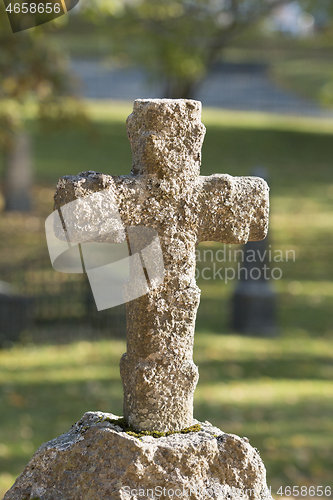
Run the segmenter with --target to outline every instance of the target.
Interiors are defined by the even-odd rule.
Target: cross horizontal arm
[[[202,177],[202,186],[201,223],[197,241],[213,241],[234,244],[261,240],[266,237],[268,228],[269,206],[269,187],[263,179],[256,177],[235,177],[225,174],[217,174],[207,177]]]

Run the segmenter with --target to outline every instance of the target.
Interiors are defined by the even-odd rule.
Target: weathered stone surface
[[[207,422],[202,425],[202,431],[186,434],[175,434],[157,439],[150,436],[145,436],[139,439],[123,432],[119,426],[109,423],[105,418],[117,419],[115,415],[98,412],[88,412],[72,428],[69,432],[41,446],[10,490],[6,493],[4,500],[116,500],[132,500],[152,498],[212,499],[227,500],[273,500],[266,484],[266,475],[264,466],[257,451],[249,444],[247,439],[224,433]]]
[[[78,241],[83,241],[86,233],[89,241],[115,242],[115,232],[120,243],[125,234],[112,230],[109,214],[116,206],[124,226],[150,226],[158,232],[163,255],[165,273],[163,283],[143,296],[127,303],[127,351],[121,359],[120,369],[124,387],[124,417],[137,430],[177,430],[190,426],[193,419],[193,395],[198,379],[198,371],[192,359],[195,321],[201,293],[195,282],[195,248],[200,241],[217,241],[225,243],[244,243],[250,240],[260,240],[266,236],[268,225],[268,187],[264,179],[253,177],[235,177],[219,174],[206,177],[200,175],[201,147],[206,129],[201,122],[201,102],[189,100],[151,99],[135,101],[133,112],[127,119],[127,128],[133,154],[132,173],[126,176],[110,176],[91,171],[59,179],[55,197],[55,210],[74,200],[79,200],[71,229]],[[84,197],[102,191],[101,200],[95,199],[94,211]],[[105,189],[109,193],[106,200]]]

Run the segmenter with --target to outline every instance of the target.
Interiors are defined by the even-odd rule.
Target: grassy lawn
[[[332,414],[333,410],[333,342],[311,339],[301,342],[293,337],[271,340],[239,337],[235,335],[215,335],[199,331],[196,336],[194,360],[199,365],[200,379],[195,398],[195,417],[202,421],[208,420],[226,432],[248,437],[252,445],[259,449],[267,469],[267,480],[274,494],[281,485],[331,485],[333,430]],[[9,351],[0,352],[1,416],[0,441],[0,494],[10,485],[40,444],[66,431],[88,410],[109,411],[118,415],[122,414],[122,387],[118,367],[120,356],[125,350],[125,342],[113,340],[95,342],[81,342],[63,346],[18,346]]]
[[[333,121],[207,109],[202,113],[207,132],[203,150],[202,174],[224,172],[233,175],[248,175],[256,165],[264,165],[268,171],[271,197],[270,241],[273,249],[295,250],[296,260],[279,263],[284,276],[272,284],[278,293],[279,313],[279,338],[271,340],[236,336],[229,331],[228,304],[236,283],[198,280],[203,293],[198,315],[195,359],[200,371],[200,382],[196,392],[195,415],[200,420],[209,420],[226,431],[248,436],[252,444],[259,449],[267,467],[269,484],[275,492],[280,485],[330,485],[333,462],[332,452],[333,302],[333,140]],[[122,390],[118,370],[119,359],[125,348],[122,341],[83,342],[62,346],[21,345],[0,353],[0,482],[2,491],[8,487],[39,445],[66,430],[87,410],[96,409],[122,414]],[[94,128],[86,132],[75,130],[44,134],[31,123],[34,145],[35,167],[34,209],[29,215],[0,213],[0,269],[15,265],[26,265],[27,272],[38,273],[40,264],[47,254],[43,223],[51,211],[54,186],[60,176],[94,169],[109,174],[124,174],[130,172],[131,154],[125,130],[125,118],[131,112],[132,103],[90,102],[88,106]],[[200,244],[199,251],[221,249],[222,245]],[[212,263],[198,262],[198,268]]]
[[[272,283],[279,292],[280,329],[293,328],[296,334],[333,336],[333,322],[331,310],[333,290],[332,280],[333,274],[333,174],[332,166],[333,146],[332,138],[333,121],[299,117],[285,117],[271,114],[236,112],[208,109],[203,111],[203,120],[207,127],[207,133],[203,149],[202,173],[224,172],[234,175],[249,175],[255,165],[264,165],[268,172],[271,191],[270,239],[273,249],[295,250],[296,262],[282,262],[278,265],[283,269],[283,279]],[[35,177],[39,183],[34,192],[35,210],[27,216],[16,214],[2,214],[0,221],[0,260],[3,265],[11,265],[16,262],[34,261],[36,267],[41,259],[47,257],[47,252],[43,227],[45,218],[52,211],[54,186],[60,176],[93,169],[110,174],[124,174],[130,171],[131,153],[125,130],[125,119],[131,110],[131,103],[89,103],[89,110],[93,119],[94,133],[71,130],[49,134],[35,132],[33,137],[35,148]],[[234,284],[223,285],[217,282],[203,282],[199,280],[199,285],[204,287],[201,309],[198,318],[198,326],[208,328],[213,332],[227,330],[227,311],[221,310],[221,301],[227,301]],[[220,245],[211,245],[214,250]],[[201,249],[209,248],[204,244]]]

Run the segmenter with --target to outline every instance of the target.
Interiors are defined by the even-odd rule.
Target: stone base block
[[[257,451],[249,444],[247,439],[223,432],[206,421],[199,432],[177,433],[164,437],[155,438],[149,435],[138,438],[126,433],[121,427],[109,421],[120,418],[112,414],[99,412],[88,412],[66,433],[44,444],[39,448],[13,486],[5,495],[3,500],[126,500],[176,498],[196,500],[208,499],[231,500],[273,500],[267,487],[265,467]]]

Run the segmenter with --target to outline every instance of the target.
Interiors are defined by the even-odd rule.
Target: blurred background
[[[125,348],[125,306],[97,313],[85,275],[56,273],[50,265],[44,230],[45,219],[53,210],[53,193],[59,177],[92,169],[108,174],[128,174],[131,167],[131,153],[124,123],[136,97],[198,98],[203,104],[202,120],[207,129],[202,158],[202,174],[260,175],[268,180],[271,190],[270,236],[261,246],[225,247],[221,244],[200,243],[197,253],[197,282],[203,293],[197,319],[194,360],[199,367],[200,379],[195,396],[195,418],[212,422],[224,431],[248,437],[252,445],[259,449],[267,469],[267,480],[273,491],[288,495],[285,486],[332,486],[333,456],[333,264],[333,6],[331,0],[212,0],[208,1],[152,0],[82,0],[70,13],[40,27],[12,34],[4,7],[0,4],[0,146],[1,150],[0,249],[0,493],[6,492],[40,444],[68,430],[88,409],[122,414],[122,388],[118,365]],[[237,279],[236,249],[259,251],[255,267],[279,268],[269,279]],[[225,279],[226,267],[235,270],[235,279]],[[240,262],[250,271],[254,264]]]

